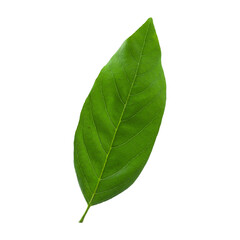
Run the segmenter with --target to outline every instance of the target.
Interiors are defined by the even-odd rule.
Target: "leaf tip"
[[[149,17],[145,23],[146,25],[150,26],[154,26],[152,17],[150,17],[150,19]]]
[[[153,23],[153,21],[152,17],[151,17],[147,19],[147,22],[152,23]]]

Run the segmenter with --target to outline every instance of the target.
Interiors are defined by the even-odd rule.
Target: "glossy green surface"
[[[136,179],[142,170],[149,157],[159,129],[164,110],[166,98],[166,86],[165,79],[161,63],[161,53],[159,43],[152,20],[150,17],[137,31],[124,42],[120,48],[103,68],[98,76],[90,93],[85,102],[81,112],[80,119],[75,135],[74,148],[74,160],[75,168],[80,186],[83,194],[88,204],[88,207],[80,222],[82,222],[90,206],[103,202],[117,195],[129,187]]]

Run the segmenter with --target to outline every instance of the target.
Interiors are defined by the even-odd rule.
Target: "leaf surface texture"
[[[83,194],[88,204],[88,207],[81,221],[82,222],[90,206],[103,202],[117,195],[129,187],[136,179],[139,175],[147,161],[152,150],[160,125],[164,111],[166,98],[166,86],[165,79],[161,63],[161,52],[158,40],[152,19],[150,17],[135,33],[126,40],[101,71],[94,84],[86,100],[82,109],[78,126],[75,134],[74,147],[74,161],[77,177]]]

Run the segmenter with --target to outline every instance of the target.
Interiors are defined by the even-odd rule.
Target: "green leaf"
[[[136,180],[147,161],[152,150],[159,129],[165,106],[166,96],[166,86],[165,79],[161,63],[161,52],[158,40],[152,20],[150,17],[137,31],[124,42],[120,48],[103,68],[96,80],[91,91],[86,100],[82,109],[78,126],[75,134],[74,149],[74,163],[77,176],[82,192],[88,204],[88,206],[80,222],[82,222],[87,212],[91,206],[102,202],[112,198],[126,189]]]

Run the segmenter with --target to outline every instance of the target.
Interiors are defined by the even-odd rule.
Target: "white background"
[[[240,240],[240,87],[240,26],[239,0],[200,0],[172,0],[82,1],[60,0],[22,1],[0,0],[0,239],[4,240],[101,239],[108,240],[112,239],[213,240]],[[148,17],[153,17],[162,50],[162,60],[167,82],[167,105],[159,135],[148,163],[137,181],[126,191],[111,200],[91,208],[82,224],[77,223],[87,206],[78,185],[73,165],[73,139],[81,108],[100,70],[120,46],[124,40],[146,21]]]

